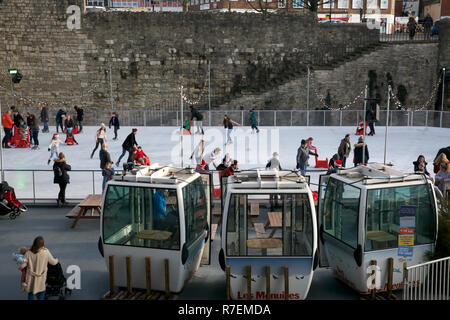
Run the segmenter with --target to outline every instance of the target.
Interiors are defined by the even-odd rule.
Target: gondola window
[[[180,250],[179,219],[177,193],[175,189],[163,189],[108,185],[103,212],[103,232],[104,240],[106,244],[140,247]]]
[[[340,240],[353,248],[357,248],[357,241],[358,219],[360,196],[360,189],[342,182],[336,179],[331,178],[326,189],[324,208],[322,212],[322,219],[324,227],[324,231],[330,235]]]
[[[207,211],[206,204],[207,201],[203,184],[202,179],[198,178],[197,180],[183,188],[183,193],[185,214],[186,236],[186,242],[190,243],[196,240],[202,233],[205,228]]]
[[[400,226],[400,208],[403,206],[412,206],[414,214],[413,222],[408,229],[414,231],[414,245],[428,244],[434,242],[435,232],[435,219],[433,205],[431,201],[430,194],[427,189],[427,184],[416,185],[399,187],[368,190],[366,216],[366,228],[365,251],[380,250],[398,247],[398,238]]]
[[[232,194],[230,200],[227,219],[227,256],[311,256],[313,236],[312,228],[311,211],[307,194]]]

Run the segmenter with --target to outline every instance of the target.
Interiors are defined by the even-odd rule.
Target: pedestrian
[[[445,197],[446,188],[450,183],[450,164],[448,163],[443,162],[440,166],[440,170],[438,172],[435,176],[435,184],[441,191],[444,195]]]
[[[104,192],[106,186],[108,181],[112,180],[112,178],[114,174],[114,168],[112,168],[112,162],[108,161],[102,170],[103,181],[102,186],[102,191]]]
[[[417,25],[417,24],[414,17],[410,16],[407,25],[408,32],[409,30],[409,39],[412,40],[413,40],[416,31]]]
[[[108,151],[107,150],[107,144],[105,143],[103,143],[99,154],[100,162],[100,169],[104,169],[106,165],[107,162],[111,162],[112,163],[110,155]]]
[[[20,124],[21,119],[23,121],[24,119],[23,118],[18,111],[19,110],[14,107],[12,113],[13,111],[13,119],[12,119],[14,123],[14,124],[17,128]]]
[[[221,175],[222,177],[226,177],[234,175],[234,173],[238,168],[238,160],[233,160],[232,164],[223,171]]]
[[[22,118],[19,122],[19,125],[17,126],[19,134],[20,134],[20,140],[26,142],[25,145],[28,143],[29,133],[29,128],[25,123],[23,119]]]
[[[274,169],[278,170],[282,170],[279,159],[279,155],[278,152],[274,152],[273,155],[273,156],[268,162],[265,167],[271,170],[275,170]]]
[[[222,158],[222,163],[217,166],[217,170],[221,170],[220,171],[224,170],[230,166],[232,164],[233,160],[230,155],[229,153],[226,153],[223,159]]]
[[[9,141],[11,138],[11,131],[14,124],[14,122],[11,118],[12,111],[13,110],[9,109],[2,115],[2,124],[4,131],[5,135],[2,140],[2,147],[5,148],[11,148],[9,145]]]
[[[48,122],[49,120],[49,116],[47,104],[45,102],[41,104],[40,109],[40,119],[43,124],[44,128],[43,126],[42,132],[45,133],[49,132]]]
[[[120,124],[117,112],[113,112],[112,115],[112,116],[109,122],[109,126],[110,130],[112,125],[114,128],[114,136],[113,140],[117,140],[117,132],[120,128]]]
[[[376,104],[371,104],[367,110],[366,111],[366,120],[369,126],[370,130],[371,131],[367,134],[372,137],[375,133],[374,124],[376,120]]]
[[[54,183],[59,184],[60,190],[58,196],[57,202],[58,208],[66,204],[65,195],[66,186],[70,183],[70,178],[67,172],[71,170],[71,166],[66,163],[65,157],[64,153],[60,152],[57,159],[54,160],[53,168],[54,174]]]
[[[355,167],[360,164],[364,164],[365,166],[368,162],[369,158],[369,153],[367,144],[364,143],[364,137],[360,136],[358,140],[358,143],[354,145],[354,157],[353,162]],[[363,150],[365,150],[364,153],[364,160],[363,157]]]
[[[49,165],[53,156],[53,155],[58,156],[59,152],[59,145],[63,142],[59,140],[59,136],[56,132],[52,137],[51,143],[50,144],[48,148],[49,153],[50,151],[50,156],[47,164]]]
[[[338,148],[338,152],[339,158],[342,162],[342,165],[345,169],[346,163],[346,159],[348,158],[351,151],[350,136],[350,134],[346,134],[344,138],[345,139],[342,139],[340,144]]]
[[[102,123],[100,128],[96,131],[95,140],[96,138],[96,144],[94,149],[91,154],[90,158],[92,159],[94,155],[95,152],[99,146],[103,145],[104,142],[106,142],[106,127],[104,123]]]
[[[224,116],[223,125],[224,127],[227,131],[227,140],[226,144],[230,144],[232,143],[231,134],[233,129],[233,125],[241,126],[240,125],[240,124],[234,121],[227,115]]]
[[[440,149],[439,150],[437,153],[435,158],[436,158],[442,153],[444,153],[445,154],[447,159],[450,159],[450,146],[446,146],[448,147],[444,147]]]
[[[84,120],[84,110],[76,105],[75,104],[74,109],[75,109],[77,114],[76,117],[77,122],[79,127],[79,131],[77,132],[82,132],[83,126],[82,124]]]
[[[33,113],[32,115],[31,113],[31,125],[30,129],[33,142],[34,146],[32,149],[34,150],[38,150],[39,148],[39,142],[38,137],[40,128],[39,127],[38,120]]]
[[[316,147],[312,145],[313,139],[312,137],[308,137],[310,138],[306,139],[307,148],[311,151],[314,151],[312,152],[317,153],[317,149]],[[307,166],[309,166],[309,163],[307,163]]]
[[[257,122],[256,114],[253,108],[252,110],[251,108],[250,113],[250,122],[252,130],[252,135],[256,129],[256,133],[259,133],[259,130],[257,126],[258,123]]]
[[[202,138],[195,148],[190,157],[190,159],[193,159],[194,156],[197,164],[200,163],[203,157],[205,148],[205,142]]]
[[[210,165],[212,164],[217,170],[217,166],[215,163],[216,158],[217,158],[221,151],[222,150],[218,147],[204,157],[203,160],[205,160],[206,164],[205,168],[206,170],[210,170]]]
[[[62,108],[58,110],[55,120],[56,120],[56,129],[57,133],[59,132],[59,128],[61,128],[61,132],[64,132],[63,123],[63,119],[66,115],[66,109],[67,108],[63,107]]]
[[[428,13],[426,17],[425,16],[424,21],[423,23],[425,35],[425,39],[429,39],[430,37],[431,27],[432,29],[433,24],[433,20],[430,14]]]
[[[306,168],[308,163],[309,155],[313,155],[318,157],[318,154],[313,152],[312,151],[308,149],[306,140],[302,139],[301,142],[301,146],[298,148],[296,160],[297,163],[296,168],[300,170],[302,175],[306,177]]]
[[[202,122],[203,116],[193,105],[190,105],[189,107],[191,111],[191,122],[195,117],[194,126],[196,125],[197,126],[197,130],[195,134],[200,134],[204,135],[204,131],[202,126]]]
[[[67,116],[64,122],[65,131],[69,130],[68,129],[68,128],[72,128],[73,130],[74,126],[74,122],[71,117],[72,116],[68,115]]]
[[[423,155],[419,155],[418,159],[417,160],[413,162],[414,168],[414,172],[424,173],[429,176],[430,176],[430,173],[428,172],[426,167],[427,163]]]
[[[135,136],[137,135],[138,129],[134,128],[133,127],[132,131],[127,137],[124,141],[122,145],[122,153],[116,163],[116,167],[118,167],[122,158],[125,156],[126,152],[128,152],[128,157],[127,162],[131,162],[129,161],[132,160],[133,151],[133,147],[139,145],[136,141]]]
[[[44,247],[44,240],[42,236],[39,236],[35,238],[31,247],[25,254],[25,263],[21,265],[20,269],[27,268],[25,286],[25,291],[28,292],[28,300],[44,300],[45,296],[46,285],[48,266],[48,264],[53,265],[58,265],[58,259],[54,258],[48,249]]]
[[[436,175],[440,169],[441,162],[442,163],[449,163],[448,157],[447,157],[446,153],[442,152],[443,153],[439,153],[433,162],[434,167],[433,171]]]
[[[32,137],[31,129],[32,123],[31,114],[28,112],[26,112],[25,115],[26,124],[28,131],[28,133],[27,131],[29,137]],[[32,139],[30,139],[30,145],[34,144],[33,143]]]

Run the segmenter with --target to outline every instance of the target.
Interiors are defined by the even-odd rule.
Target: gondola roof
[[[229,177],[227,181],[227,187],[231,189],[303,189],[307,190],[307,180],[297,171],[259,170],[253,171],[243,171],[237,172],[232,176]]]

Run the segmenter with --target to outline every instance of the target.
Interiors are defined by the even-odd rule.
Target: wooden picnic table
[[[260,238],[256,238],[254,239],[248,239],[247,242],[247,247],[251,249],[260,249],[262,250],[262,254],[263,256],[267,255],[267,249],[271,249],[282,248],[282,243],[281,239],[277,238],[266,238],[262,239]]]
[[[368,231],[367,234],[367,239],[370,240],[377,242],[380,242],[397,240],[397,237],[389,233],[382,231],[376,230],[374,231]]]
[[[80,219],[100,219],[101,212],[102,194],[96,195],[92,194],[89,195],[83,200],[73,209],[65,217],[76,219],[75,220],[70,228],[75,228],[75,227]],[[90,216],[85,214],[90,210]],[[93,212],[98,211],[98,215]]]
[[[272,231],[268,238],[272,238],[275,233],[277,228],[281,228],[282,226],[282,212],[268,212],[267,214],[269,219],[268,220],[265,226],[265,228],[272,228]],[[290,216],[289,214],[285,216],[287,217],[286,226],[289,227],[290,225]]]

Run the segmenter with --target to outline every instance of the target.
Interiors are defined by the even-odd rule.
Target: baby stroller
[[[15,195],[14,188],[10,187],[6,181],[3,181],[0,185],[0,216],[9,215],[9,219],[14,219],[22,213],[27,211],[27,207],[17,200]]]
[[[64,300],[67,293],[71,294],[72,290],[68,289],[66,280],[60,263],[58,262],[55,266],[48,264],[45,299],[46,301],[50,297],[58,297],[59,300]]]

